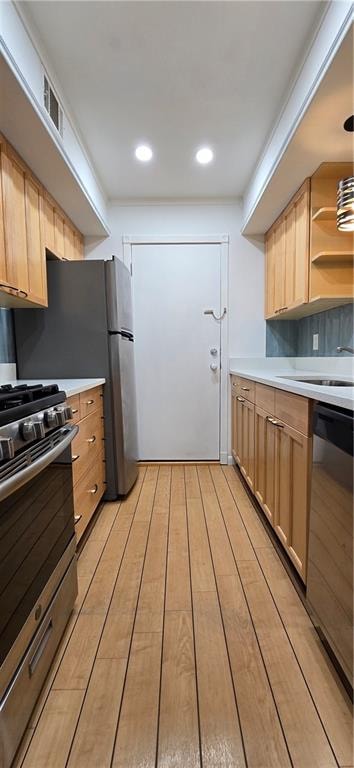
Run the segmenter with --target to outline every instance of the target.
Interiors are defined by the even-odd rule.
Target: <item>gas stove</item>
[[[66,396],[65,391],[60,391],[58,385],[54,384],[46,385],[21,385],[15,386],[8,384],[0,385],[0,462],[6,461],[13,458],[18,452],[29,444],[40,441],[50,432],[56,428],[64,426],[72,417],[72,410],[65,404]]]

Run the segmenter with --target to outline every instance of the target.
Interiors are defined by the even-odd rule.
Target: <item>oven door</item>
[[[0,467],[0,690],[8,681],[8,677],[26,649],[26,633],[22,631],[29,623],[40,622],[46,606],[38,603],[38,598],[44,595],[48,584],[53,582],[53,578],[69,546],[74,550],[74,519],[71,442],[78,430],[75,425],[60,428]],[[17,659],[13,658],[15,647]],[[53,584],[53,591],[59,585]],[[18,641],[22,637],[21,648]]]

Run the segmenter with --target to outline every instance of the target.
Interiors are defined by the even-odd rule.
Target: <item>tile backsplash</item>
[[[316,357],[346,355],[350,353],[338,353],[336,349],[338,345],[354,346],[354,321],[353,310],[354,304],[351,303],[296,320],[267,320],[266,325],[266,357]],[[318,350],[313,351],[313,334],[318,334]]]
[[[0,363],[16,363],[15,341],[13,322],[12,310],[8,309],[0,308]]]

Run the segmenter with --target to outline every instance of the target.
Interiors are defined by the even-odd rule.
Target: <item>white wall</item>
[[[241,235],[241,203],[227,204],[164,204],[124,205],[113,203],[108,207],[108,223],[112,235],[105,240],[99,241],[92,239],[86,245],[86,258],[107,258],[114,254],[122,257],[122,235],[187,235],[228,234],[230,238],[229,263],[229,357],[265,356],[264,287],[264,252],[262,243],[248,240]]]

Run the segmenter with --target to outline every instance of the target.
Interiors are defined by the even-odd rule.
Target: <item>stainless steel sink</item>
[[[346,380],[318,378],[305,378],[301,377],[279,376],[278,378],[288,379],[292,381],[313,384],[319,386],[347,387],[354,387],[354,380]]]

